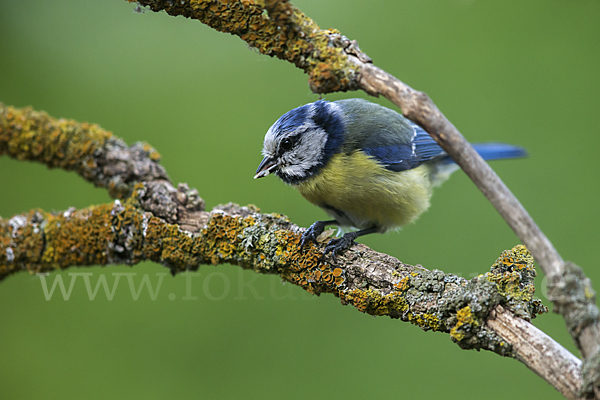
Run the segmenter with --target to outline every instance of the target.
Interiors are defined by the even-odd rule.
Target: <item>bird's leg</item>
[[[300,247],[303,247],[307,243],[311,241],[317,244],[317,238],[324,230],[325,226],[337,224],[337,221],[333,220],[328,221],[317,221],[310,226],[303,234],[301,240]]]
[[[324,254],[331,252],[334,260],[337,254],[340,253],[349,248],[354,244],[355,244],[354,240],[361,236],[373,233],[379,232],[379,228],[375,227],[364,229],[357,231],[349,232],[345,234],[339,239],[331,239],[325,248]]]

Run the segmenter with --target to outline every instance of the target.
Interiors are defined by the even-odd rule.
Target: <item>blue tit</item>
[[[323,209],[333,220],[315,222],[303,235],[301,244],[316,240],[328,225],[357,228],[326,244],[325,252],[338,253],[351,246],[357,237],[378,232],[383,233],[412,222],[430,206],[432,188],[440,184],[459,168],[437,143],[418,125],[393,110],[362,99],[347,99],[331,102],[320,100],[291,110],[278,119],[266,133],[262,152],[264,157],[256,172],[255,179],[274,173],[286,183],[296,188],[305,199]],[[527,152],[521,147],[498,143],[474,144],[475,150],[486,160],[523,157]]]

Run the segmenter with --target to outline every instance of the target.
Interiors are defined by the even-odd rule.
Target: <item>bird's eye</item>
[[[282,149],[286,150],[290,150],[292,147],[293,142],[290,138],[286,138],[282,140],[281,145],[280,145]]]

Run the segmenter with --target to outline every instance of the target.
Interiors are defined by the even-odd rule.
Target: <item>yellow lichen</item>
[[[450,330],[450,336],[457,341],[462,340],[465,336],[465,325],[469,325],[475,327],[479,325],[477,321],[472,314],[470,306],[467,305],[461,309],[457,312],[457,322],[455,326]]]
[[[98,206],[56,214],[47,214],[46,219],[47,223],[44,229],[44,234],[46,241],[45,251],[42,255],[42,262],[53,266],[58,269],[76,265],[107,264],[107,249],[114,240],[116,230],[114,230],[111,216],[112,204],[105,204]],[[115,217],[115,224],[120,230],[123,215],[119,214]]]
[[[440,328],[440,323],[439,318],[432,314],[428,313],[421,313],[423,314],[415,313],[408,313],[407,316],[408,320],[412,323],[423,328],[429,328],[437,332]]]
[[[385,315],[389,315],[396,316],[403,315],[412,323],[419,326],[424,329],[431,329],[436,331],[441,329],[441,324],[439,318],[432,314],[428,313],[415,313],[409,311],[409,307],[402,293],[395,292],[385,295],[374,289],[367,289],[365,290],[355,289],[350,291],[340,291],[339,295],[343,304],[350,304],[357,308],[359,311],[378,316]]]
[[[15,216],[8,220],[0,219],[0,278],[18,271],[24,266],[29,271],[33,273],[42,271],[40,256],[44,248],[44,239],[41,226],[44,214],[42,210],[33,210],[27,213]],[[21,264],[26,261],[25,265]]]
[[[80,123],[72,120],[52,118],[45,113],[26,108],[19,109],[9,106],[5,106],[0,103],[0,154],[6,154],[21,160],[31,160],[40,162],[52,167],[58,167],[69,170],[74,169],[87,178],[88,170],[97,168],[92,156],[97,149],[102,147],[107,140],[112,137],[112,133],[104,130],[97,125],[84,122]]]
[[[409,276],[407,276],[399,280],[399,282],[394,285],[399,291],[404,291],[408,289],[409,287],[409,283],[410,279]]]
[[[491,271],[485,274],[486,279],[496,284],[499,291],[506,296],[510,296],[523,301],[532,301],[535,290],[533,279],[536,275],[533,258],[525,246],[521,245],[517,245],[513,249],[504,251],[491,268]]]

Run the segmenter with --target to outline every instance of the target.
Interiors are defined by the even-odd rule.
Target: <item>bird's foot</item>
[[[356,232],[349,232],[345,234],[340,238],[330,240],[326,246],[324,252],[324,254],[332,253],[332,257],[334,261],[337,255],[343,252],[351,247],[356,244],[354,240],[359,236]]]
[[[312,241],[313,243],[318,244],[317,240],[318,236],[322,234],[324,230],[325,226],[326,226],[331,222],[327,221],[317,221],[311,225],[303,234],[301,240],[300,245],[301,249],[306,244]]]

